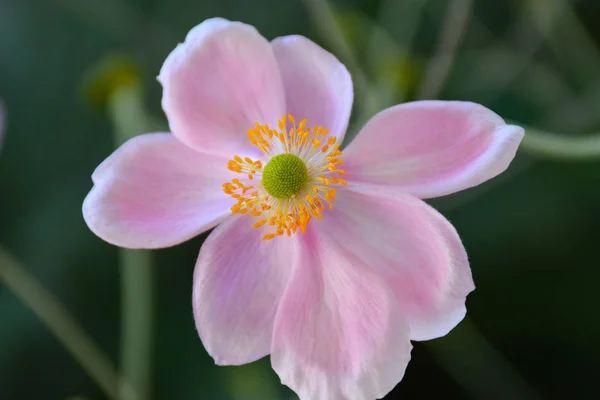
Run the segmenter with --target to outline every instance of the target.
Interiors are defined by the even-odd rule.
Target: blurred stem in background
[[[153,323],[153,271],[150,251],[139,250],[119,249],[119,265],[121,273],[121,379],[119,389],[119,400],[150,400],[151,394]],[[89,71],[83,82],[84,97],[94,106],[106,110],[113,124],[115,148],[137,135],[149,132],[153,124],[143,105],[143,93],[139,68],[132,60],[123,56],[109,56]]]
[[[417,95],[417,99],[430,99],[437,98],[442,89],[449,74],[456,56],[456,52],[464,35],[473,6],[473,0],[453,0],[448,2],[446,15],[442,27],[440,31],[435,53],[428,62],[428,66],[420,89]]]
[[[550,133],[527,127],[526,134],[521,144],[520,149],[528,152],[535,156],[555,159],[577,161],[575,160],[596,159],[600,159],[600,133],[585,135],[559,134]]]
[[[153,330],[153,277],[151,252],[142,250],[119,249],[119,264],[121,272],[121,368],[122,378],[120,388],[120,400],[149,400],[151,395],[152,352]],[[107,68],[107,73],[116,79],[116,85],[112,86],[108,96],[108,112],[113,124],[115,147],[140,134],[147,133],[150,129],[150,120],[146,114],[143,104],[143,92],[138,73],[132,63],[122,59],[110,59],[99,68]]]
[[[225,377],[224,386],[230,400],[272,400],[281,398],[278,393],[279,388],[275,379],[272,379],[272,375],[269,370],[268,360],[264,359],[253,363],[239,366],[234,366],[222,367],[221,375]],[[297,397],[292,398],[297,399]]]
[[[600,66],[600,53],[592,38],[578,17],[571,3],[567,0],[528,0],[522,3],[529,14],[529,18],[541,32],[547,32],[547,41],[550,47],[567,68],[571,70],[580,83],[582,87],[589,87],[590,82],[598,81],[598,73]],[[548,29],[555,25],[554,20],[558,20],[557,29]]]
[[[0,247],[0,280],[12,291],[33,311],[79,363],[86,372],[102,390],[108,399],[118,400],[118,378],[115,368],[108,357],[94,342],[83,329],[69,314],[62,304],[50,293],[11,255],[5,250]]]
[[[568,68],[575,69],[574,74],[580,78],[587,91],[598,91],[599,82],[598,73],[600,66],[600,53],[568,1],[564,0],[529,0],[522,5],[524,12],[528,14],[527,20],[533,21],[544,39],[561,60],[565,60]],[[600,132],[587,135],[561,134],[551,133],[536,128],[527,128],[525,137],[521,145],[521,149],[530,153],[535,156],[564,160],[573,160],[596,159],[600,158]],[[556,25],[561,29],[555,30]]]
[[[369,40],[367,46],[367,61],[370,65],[371,70],[380,72],[374,78],[374,83],[377,93],[378,104],[379,108],[388,107],[409,97],[409,92],[417,74],[413,56],[408,50],[412,48],[422,16],[424,7],[428,0],[410,0],[406,1],[388,0],[381,0],[376,18],[379,20],[379,24],[370,22],[367,28],[369,32]],[[395,38],[401,38],[401,42],[394,39],[383,26],[394,30]],[[402,15],[402,23],[398,23],[397,17]],[[394,68],[396,71],[387,71],[389,63],[390,69]],[[392,76],[392,84],[390,84],[390,72]]]
[[[151,387],[152,362],[153,320],[152,312],[153,306],[153,280],[151,255],[149,251],[120,249],[119,258],[121,273],[121,327],[121,370],[122,378],[120,388],[120,400],[150,400]]]

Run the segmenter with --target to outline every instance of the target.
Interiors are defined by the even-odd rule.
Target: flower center
[[[277,155],[270,160],[264,168],[262,174],[262,183],[268,194],[278,199],[286,199],[297,195],[305,185],[308,179],[308,171],[304,162],[296,155],[287,153]]]
[[[342,154],[337,143],[337,138],[329,135],[329,129],[318,126],[308,129],[304,118],[298,125],[291,114],[279,121],[277,130],[257,123],[247,132],[250,142],[264,153],[262,161],[236,155],[229,161],[226,168],[242,175],[223,184],[223,191],[238,202],[231,207],[231,212],[261,218],[251,226],[257,229],[264,226],[271,229],[263,236],[263,240],[270,240],[277,236],[290,236],[298,231],[304,233],[309,222],[313,219],[321,220],[326,207],[332,210],[337,187],[348,184],[342,177],[347,171],[338,168],[345,161],[339,158]]]

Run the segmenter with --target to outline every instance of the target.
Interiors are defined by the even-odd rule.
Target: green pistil
[[[262,176],[262,182],[265,189],[273,198],[282,199],[289,198],[299,193],[308,181],[308,172],[305,164],[298,156],[291,154],[281,154],[272,158],[263,169]]]

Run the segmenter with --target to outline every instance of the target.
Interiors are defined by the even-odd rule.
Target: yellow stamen
[[[305,233],[311,219],[322,220],[325,209],[332,209],[335,202],[336,186],[346,185],[347,181],[340,177],[348,172],[337,167],[345,162],[338,157],[342,155],[336,136],[329,136],[329,130],[320,126],[306,128],[307,119],[301,119],[299,124],[293,115],[285,115],[277,122],[277,129],[257,123],[247,131],[248,140],[265,155],[262,159],[255,160],[246,156],[235,155],[227,164],[228,170],[242,175],[222,185],[224,192],[237,201],[231,208],[231,212],[260,218],[251,228],[259,229],[264,227],[269,230],[262,236],[263,240],[270,240],[278,236],[292,236],[295,232]],[[277,157],[277,162],[269,164],[272,159],[283,154],[289,154],[288,158]],[[265,168],[271,168],[267,173],[267,188],[265,184]],[[297,174],[303,173],[306,167],[306,177]]]

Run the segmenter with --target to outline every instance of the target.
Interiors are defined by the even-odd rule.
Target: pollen
[[[263,153],[263,157],[256,160],[236,154],[228,161],[227,168],[241,176],[223,184],[223,191],[237,201],[231,208],[233,214],[244,214],[258,219],[250,225],[255,229],[266,229],[262,240],[270,240],[279,236],[290,236],[298,232],[304,233],[311,219],[322,220],[325,210],[334,208],[335,196],[338,188],[348,184],[342,177],[348,171],[337,168],[345,162],[339,158],[342,154],[336,136],[329,136],[329,129],[319,126],[308,128],[306,118],[298,122],[291,114],[278,120],[277,129],[257,123],[247,131],[249,141]]]

